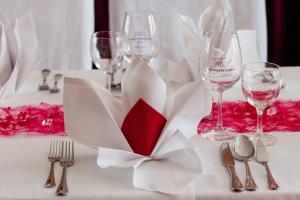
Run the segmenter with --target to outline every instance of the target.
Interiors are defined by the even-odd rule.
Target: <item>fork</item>
[[[56,162],[60,161],[61,157],[62,145],[61,147],[62,141],[52,140],[50,144],[49,154],[48,155],[48,159],[51,163],[51,166],[49,174],[47,180],[45,184],[45,187],[50,188],[54,187],[56,185],[55,181],[54,170],[55,162]]]
[[[68,190],[66,175],[67,171],[67,168],[74,165],[75,160],[74,159],[74,145],[73,141],[65,141],[62,145],[62,156],[60,161],[60,165],[64,168],[63,169],[61,180],[56,191],[56,195],[63,196],[67,195],[69,193]]]

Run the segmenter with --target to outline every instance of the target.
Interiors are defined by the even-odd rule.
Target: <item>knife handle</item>
[[[269,167],[267,163],[267,162],[262,163],[264,164],[267,172],[268,186],[269,189],[274,190],[278,189],[279,187],[279,185],[278,185],[273,177]]]
[[[232,191],[236,192],[240,192],[244,190],[244,186],[243,185],[239,179],[236,173],[234,166],[228,166],[229,172],[230,170],[231,180],[231,187]]]

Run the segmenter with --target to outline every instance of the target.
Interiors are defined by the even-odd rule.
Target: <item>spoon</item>
[[[234,153],[233,156],[238,160],[244,161],[246,170],[246,174],[245,189],[250,191],[254,191],[258,188],[252,176],[248,162],[248,160],[253,158],[255,154],[255,148],[253,144],[247,136],[243,135],[238,135],[234,140],[233,145],[233,149]]]

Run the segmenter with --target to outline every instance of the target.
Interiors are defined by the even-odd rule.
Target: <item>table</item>
[[[267,189],[267,181],[264,167],[254,161],[250,162],[252,173],[259,187],[258,191],[254,192],[245,191],[241,193],[234,193],[230,191],[229,184],[229,174],[225,168],[221,163],[219,147],[221,142],[208,141],[199,136],[195,136],[192,140],[198,151],[203,164],[203,174],[199,175],[194,183],[194,188],[196,195],[196,199],[214,200],[221,199],[300,199],[300,162],[298,158],[300,151],[300,133],[273,133],[279,139],[277,144],[268,148],[271,157],[270,166],[274,176],[280,185],[279,191],[271,191]],[[54,137],[38,136],[29,136],[24,135],[8,138],[0,138],[0,154],[1,158],[0,171],[0,199],[50,199],[61,198],[54,195],[56,189],[46,189],[43,185],[47,177],[50,164],[47,160],[48,149],[50,142]],[[113,168],[101,169],[96,166],[96,162],[97,150],[75,142],[75,151],[76,161],[74,166],[68,169],[68,182],[70,193],[65,199],[164,199],[181,199],[181,197],[139,190],[133,188],[131,179],[132,175],[132,169],[125,169]],[[47,92],[41,92],[37,91],[37,83],[40,82],[40,76],[38,72],[35,72],[24,86],[21,91],[12,98],[0,101],[1,105],[19,105],[37,103],[41,101],[59,105],[62,101],[61,94],[51,94]],[[280,96],[285,99],[300,99],[300,93],[298,87],[300,80],[297,79],[300,73],[300,68],[282,68],[283,77],[286,82],[286,87],[282,92]],[[100,82],[103,81],[101,72],[95,71],[71,71],[73,72],[63,72],[72,76],[88,77]],[[234,100],[243,98],[240,87],[237,86],[224,93],[225,100]],[[245,180],[244,164],[236,161],[236,166],[237,172],[241,180]],[[61,167],[56,166],[56,180],[58,183],[61,173]]]

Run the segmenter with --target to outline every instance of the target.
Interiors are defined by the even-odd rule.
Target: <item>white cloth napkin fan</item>
[[[21,87],[28,77],[33,69],[42,65],[42,57],[40,53],[36,34],[35,27],[32,17],[29,13],[21,16],[15,20],[13,25],[4,14],[0,12],[0,79],[0,98],[5,98],[12,95]]]
[[[198,25],[198,29],[191,18],[178,13],[179,28],[181,29],[183,36],[187,55],[188,56],[179,62],[179,63],[171,60],[167,61],[161,68],[161,72],[162,76],[168,80],[182,84],[184,84],[199,79],[201,70],[199,65],[200,61],[200,53],[202,46],[201,42],[203,38],[207,32],[217,30],[221,30],[234,31],[234,25],[232,9],[229,0],[214,0],[213,4],[207,8],[205,10],[200,16]]]
[[[109,92],[95,82],[83,79],[69,78],[64,78],[64,102],[65,124],[66,130],[70,137],[77,141],[91,146],[98,147],[98,158],[97,163],[100,168],[112,167],[110,166],[125,168],[132,167],[134,171],[133,176],[133,184],[136,188],[172,194],[178,194],[184,192],[192,182],[193,179],[202,172],[201,162],[192,144],[188,139],[197,134],[196,129],[199,122],[203,117],[210,113],[211,107],[211,97],[209,85],[205,82],[200,80],[192,82],[183,86],[171,95],[167,90],[167,86],[157,73],[152,70],[147,64],[142,61],[137,61],[128,67],[122,82],[122,97],[121,101],[116,100]],[[144,100],[148,104],[167,119],[167,121],[159,137],[150,156],[144,156],[133,152],[132,148],[121,131],[121,127],[126,115],[140,99]],[[147,125],[151,125],[151,121],[149,121]]]

